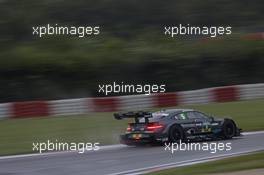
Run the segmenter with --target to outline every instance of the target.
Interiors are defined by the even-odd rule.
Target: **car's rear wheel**
[[[222,127],[222,135],[224,139],[230,139],[235,136],[236,132],[236,127],[235,123],[231,120],[229,119],[225,119],[225,120]]]
[[[185,135],[183,129],[180,125],[174,125],[170,128],[169,133],[169,141],[171,142],[175,142],[184,141],[185,139]]]

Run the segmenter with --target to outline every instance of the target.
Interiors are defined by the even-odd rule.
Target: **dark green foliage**
[[[30,0],[6,0],[0,2],[0,101],[48,99],[67,98],[90,96],[97,96],[98,84],[115,82],[136,83],[153,83],[158,84],[165,83],[168,91],[185,90],[216,86],[235,84],[263,82],[264,72],[264,48],[263,41],[253,41],[240,39],[245,33],[259,31],[263,25],[263,2],[259,0],[249,1],[234,0],[198,1],[171,0],[165,1],[155,0],[149,1],[135,0],[131,1],[115,0],[101,0],[97,1],[77,0],[73,1],[67,0],[44,0],[40,1]],[[197,38],[168,38],[163,35],[163,27],[168,24],[173,25],[178,23],[196,25],[232,26],[234,35],[215,40],[204,42]],[[32,26],[51,24],[83,26],[96,25],[101,26],[101,36],[81,38],[69,36],[52,36],[40,38],[32,35]]]

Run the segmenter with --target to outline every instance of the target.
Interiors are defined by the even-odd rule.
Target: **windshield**
[[[160,111],[152,113],[152,117],[150,118],[149,119],[150,122],[156,121],[158,119],[165,117],[169,115],[170,114],[163,111]],[[146,123],[145,118],[141,118],[139,121],[139,123],[145,123],[145,121]]]
[[[153,118],[161,118],[169,115],[170,114],[163,111],[159,111],[157,112],[152,113]]]

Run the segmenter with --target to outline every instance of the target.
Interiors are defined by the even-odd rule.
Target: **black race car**
[[[190,109],[169,109],[167,110],[163,110],[156,112],[147,112],[143,111],[122,113],[115,113],[114,116],[116,119],[120,120],[124,118],[134,118],[134,122],[129,124],[126,130],[126,133],[120,136],[121,143],[129,145],[135,145],[144,143],[163,142],[177,142],[181,141],[184,142],[195,140],[222,139],[231,139],[232,137],[239,136],[241,131],[237,126],[235,122],[231,119],[225,118],[215,118],[199,111],[194,110]]]

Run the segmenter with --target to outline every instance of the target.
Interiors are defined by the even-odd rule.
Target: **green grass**
[[[59,117],[24,119],[0,120],[0,155],[23,153],[28,152],[32,152],[32,142],[45,142],[49,139],[55,141],[55,140],[67,142],[99,142],[102,144],[113,144],[118,143],[118,138],[120,133],[124,132],[128,121],[118,121],[113,118],[112,113],[91,113],[91,114],[75,116]],[[264,130],[264,100],[255,100],[253,101],[245,101],[225,103],[218,103],[206,105],[185,106],[183,107],[193,108],[218,116],[229,116],[233,118],[243,130],[249,131],[258,130]]]
[[[250,101],[242,101],[236,102],[220,103],[216,103],[204,105],[188,106],[187,107],[193,108],[207,113],[216,116],[223,117],[225,116],[233,119],[238,123],[239,127],[246,131],[249,131],[264,130],[264,100],[254,100]]]
[[[32,152],[32,142],[46,142],[47,140],[56,141],[56,140],[66,142],[99,142],[102,144],[113,144],[118,142],[118,138],[120,133],[125,131],[127,121],[117,121],[112,117],[112,113],[99,113],[95,114],[84,115],[74,116],[55,117],[47,118],[20,119],[0,121],[0,155],[7,154],[14,154],[19,153]]]
[[[240,156],[238,157],[228,158],[221,160],[205,163],[195,165],[176,168],[161,171],[150,174],[157,175],[169,175],[173,174],[182,175],[200,175],[218,173],[232,172],[237,171],[248,170],[253,169],[264,168],[264,152],[259,152],[261,153],[256,153],[249,155]]]

